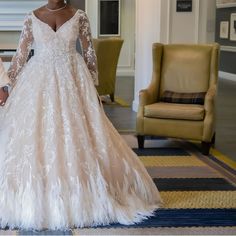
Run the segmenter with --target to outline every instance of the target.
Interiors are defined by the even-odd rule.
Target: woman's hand
[[[5,92],[3,88],[0,88],[0,106],[4,106],[7,99],[9,95],[9,94],[6,90]]]

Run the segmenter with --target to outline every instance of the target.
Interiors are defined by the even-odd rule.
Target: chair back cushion
[[[97,88],[99,95],[104,95],[114,93],[115,87],[116,76],[118,60],[119,60],[120,52],[123,44],[123,40],[119,38],[107,38],[103,39],[94,39],[93,42],[96,54],[97,55],[98,71],[99,86],[97,86]]]
[[[168,90],[179,93],[192,93],[205,92],[209,89],[210,75],[210,68],[211,63],[212,47],[207,45],[165,45],[163,51],[162,65],[161,78],[160,97],[162,97],[164,92]]]
[[[206,92],[192,93],[178,93],[171,91],[164,91],[164,92],[160,100],[163,102],[170,103],[188,104],[196,104],[203,105],[204,103]]]

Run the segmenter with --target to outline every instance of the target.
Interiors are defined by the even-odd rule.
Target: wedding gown
[[[73,227],[79,227],[105,225],[115,222],[127,225],[137,223],[152,215],[155,210],[161,206],[161,200],[158,190],[141,162],[119,135],[106,116],[98,99],[97,93],[94,86],[97,82],[96,58],[92,43],[89,22],[86,14],[79,9],[74,16],[60,27],[56,32],[48,25],[36,17],[33,12],[26,17],[17,52],[12,61],[8,74],[13,88],[4,107],[0,108],[0,227],[4,227],[28,229],[67,229]],[[78,38],[83,48],[82,57],[76,50],[76,42]],[[35,54],[30,60],[26,62],[34,41]]]

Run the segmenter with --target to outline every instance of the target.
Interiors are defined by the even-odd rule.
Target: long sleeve
[[[93,45],[91,31],[90,24],[87,16],[86,13],[83,13],[80,18],[80,24],[79,37],[82,48],[82,51],[84,59],[91,74],[93,81],[95,85],[98,85],[98,78],[97,63],[97,59],[95,51]]]
[[[15,55],[14,55],[9,68],[8,73],[9,78],[11,82],[11,86],[14,86],[17,80],[17,77],[20,72],[26,63],[33,43],[32,21],[31,16],[31,15],[27,15],[25,18],[23,26],[23,30],[22,30],[20,38],[18,47]]]

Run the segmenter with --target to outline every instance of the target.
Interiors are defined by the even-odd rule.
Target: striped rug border
[[[235,224],[236,220],[236,209],[176,209],[159,209],[153,214],[155,215],[149,218],[149,219],[137,224],[131,225],[123,225],[115,223],[116,224],[112,224],[105,226],[98,226],[93,228],[146,228],[159,227],[199,227],[197,226],[204,227],[232,227],[236,226]]]
[[[235,176],[236,172],[236,161],[232,160],[232,159],[215,148],[212,147],[210,150],[210,154],[209,157],[211,157],[213,161],[218,162],[216,163],[222,165],[222,167],[227,168],[228,168],[230,172],[232,172]],[[119,133],[128,135],[129,134],[133,136],[136,136],[136,131],[134,130],[118,130]],[[192,144],[193,147],[199,151],[200,151],[196,144],[199,143],[199,142],[191,140],[187,140],[177,139],[181,142],[187,142],[191,144]],[[159,139],[157,136],[157,140]],[[175,140],[177,140],[176,139],[172,139]]]
[[[215,162],[223,167],[233,174],[236,175],[236,162],[235,162],[229,158],[219,152],[215,150],[212,150],[209,156],[208,156],[211,160],[215,161]]]
[[[224,178],[159,178],[153,178],[153,180],[159,191],[174,191],[172,192],[179,191],[236,191],[236,186],[234,185],[226,179]]]

